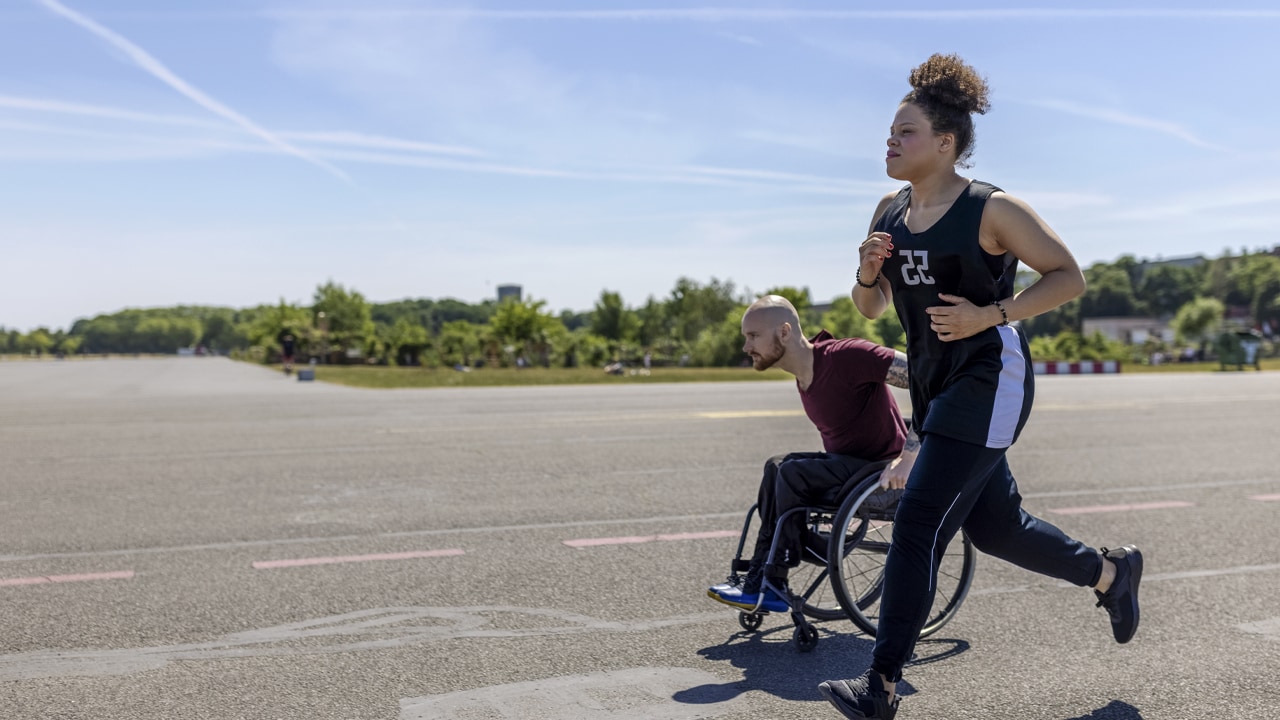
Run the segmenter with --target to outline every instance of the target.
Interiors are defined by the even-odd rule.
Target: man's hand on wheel
[[[879,485],[881,489],[901,489],[905,487],[916,458],[917,452],[904,451],[887,466],[881,475]]]

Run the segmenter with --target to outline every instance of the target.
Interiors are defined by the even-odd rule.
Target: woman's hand
[[[873,232],[861,245],[859,249],[860,261],[860,275],[861,281],[864,285],[873,284],[880,273],[884,261],[892,256],[893,245],[891,236],[887,233],[881,232]]]
[[[931,328],[944,343],[973,336],[1000,323],[1003,319],[999,309],[994,306],[976,306],[963,297],[940,293],[939,298],[950,305],[930,306],[926,310],[930,317]]]

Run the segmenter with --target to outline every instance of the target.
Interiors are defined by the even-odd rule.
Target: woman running
[[[887,175],[909,185],[879,201],[868,238],[863,242],[852,297],[861,314],[876,319],[892,304],[907,334],[912,427],[921,439],[921,447],[896,513],[891,547],[886,560],[881,609],[871,668],[859,678],[823,682],[818,690],[846,717],[891,720],[898,710],[895,689],[934,599],[938,563],[953,536],[962,528],[977,548],[1021,567],[1092,589],[1109,613],[1115,640],[1128,643],[1137,629],[1142,557],[1136,546],[1097,551],[1024,511],[1005,457],[1028,417],[1033,397],[1033,371],[1026,337],[1011,323],[1055,308],[1084,293],[1084,278],[1070,251],[1029,205],[990,184],[959,175],[974,147],[973,115],[989,109],[987,82],[956,55],[934,55],[910,73],[911,90],[899,105],[888,136]],[[1014,282],[1019,259],[1041,276],[1034,284],[1015,295]]]

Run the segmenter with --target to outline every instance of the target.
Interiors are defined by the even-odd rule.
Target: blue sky
[[[1280,12],[1272,3],[1030,4],[739,2],[710,5],[667,2],[328,0],[6,0],[0,11],[0,324],[9,328],[68,327],[75,319],[130,307],[205,304],[244,307],[281,299],[307,304],[316,285],[332,279],[381,302],[410,297],[485,299],[502,283],[518,283],[552,309],[589,310],[603,289],[618,291],[631,306],[668,294],[679,276],[728,279],[755,292],[777,285],[808,286],[819,302],[846,293],[876,199],[898,185],[883,173],[884,139],[910,69],[934,52],[958,52],[990,79],[993,107],[979,122],[973,175],[1026,199],[1056,229],[1083,265],[1128,254],[1153,258],[1280,245],[1280,152],[1275,73],[1280,66]]]

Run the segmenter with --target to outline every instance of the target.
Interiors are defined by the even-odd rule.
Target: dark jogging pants
[[[775,456],[766,461],[758,497],[758,511],[761,521],[752,560],[762,564],[767,557],[773,538],[778,518],[792,508],[816,504],[832,491],[839,488],[869,462],[855,457],[818,452],[808,452]],[[779,547],[774,563],[783,567],[793,567],[799,564],[802,550],[801,538],[804,528],[804,513],[794,513],[780,530]]]
[[[1102,573],[1102,557],[1097,551],[1067,536],[1055,526],[1026,513],[1005,456],[1006,449],[994,449],[932,434],[926,435],[896,512],[891,545],[886,561],[880,616],[871,668],[894,681],[899,680],[931,608],[935,596],[937,567],[949,542],[962,527],[977,549],[1026,569],[1081,586],[1095,586]]]

